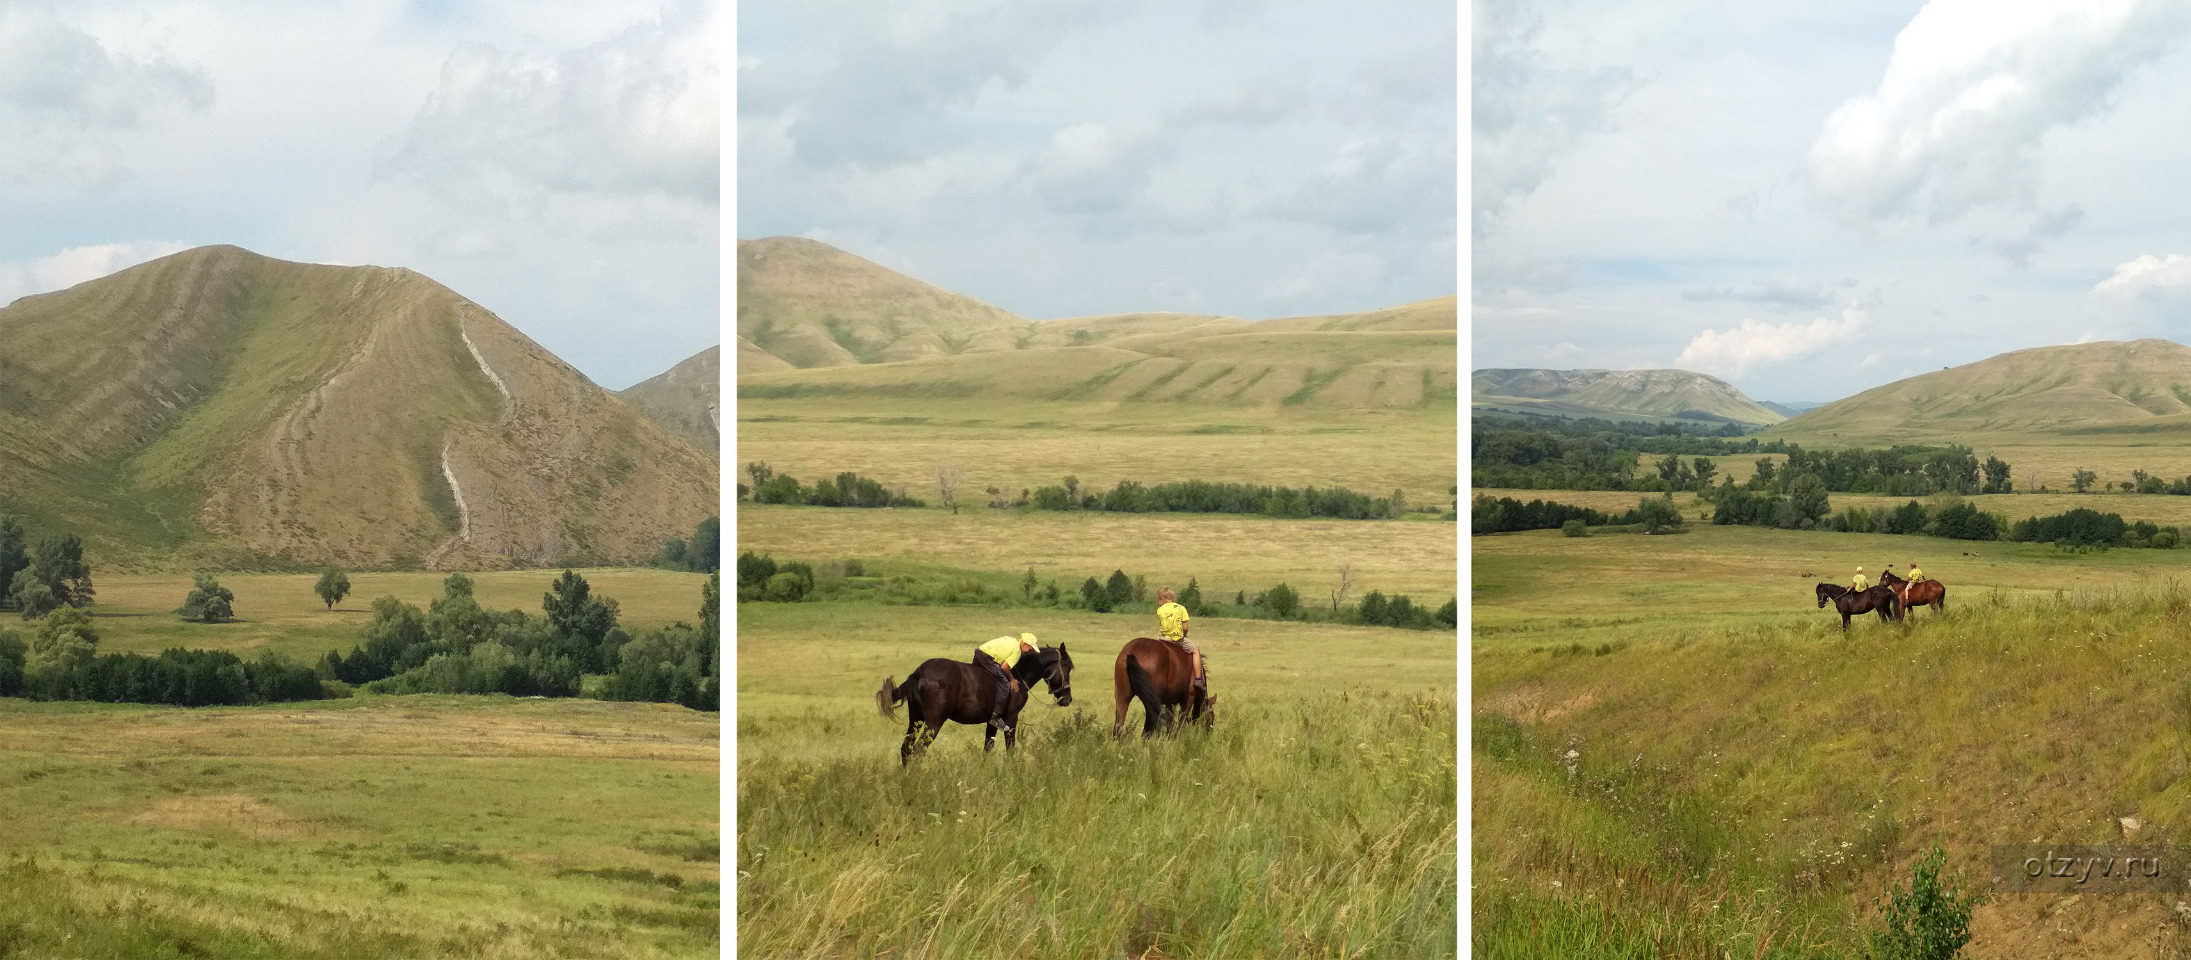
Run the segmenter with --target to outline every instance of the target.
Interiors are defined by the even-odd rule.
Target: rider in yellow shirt
[[[1858,567],[1849,587],[1854,592],[1861,593],[1871,588],[1872,584],[1866,576],[1862,567]]]
[[[1175,602],[1175,594],[1172,588],[1165,586],[1158,591],[1159,606],[1156,611],[1159,622],[1159,635],[1164,639],[1178,643],[1190,656],[1190,684],[1199,689],[1205,684],[1200,652],[1186,639],[1189,623],[1189,614],[1185,607]]]
[[[1924,580],[1925,576],[1918,568],[1915,562],[1911,562],[1909,572],[1906,578],[1910,583],[1916,583]]]
[[[1030,633],[1023,633],[1015,637],[1007,635],[994,638],[979,645],[973,660],[976,667],[986,667],[997,681],[998,686],[989,723],[1001,732],[1009,732],[1011,726],[1006,720],[1006,710],[1017,687],[1016,679],[1010,672],[1022,655],[1036,651],[1036,637]]]

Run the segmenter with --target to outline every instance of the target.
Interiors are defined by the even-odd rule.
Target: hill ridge
[[[2191,347],[2160,337],[2125,341],[2101,341],[2024,348],[1877,386],[1800,414],[1769,431],[1772,435],[1818,442],[1931,442],[1952,441],[1976,433],[2052,435],[2099,432],[2191,429]]]

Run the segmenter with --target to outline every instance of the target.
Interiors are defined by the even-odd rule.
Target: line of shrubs
[[[808,488],[790,475],[775,473],[766,463],[755,463],[747,466],[755,485],[739,484],[741,499],[749,494],[755,503],[843,507],[922,507],[924,503],[907,495],[902,485],[894,491],[877,481],[849,471],[837,474],[834,479],[823,478]]]
[[[87,615],[71,607],[50,613],[28,642],[12,631],[0,631],[0,696],[23,696],[40,700],[81,700],[198,706],[247,704],[322,699],[329,694],[313,669],[270,652],[251,662],[225,651],[171,649],[152,657],[131,653],[97,654],[98,636]]]
[[[330,650],[322,664],[325,673],[376,694],[432,693],[562,697],[581,695],[587,674],[604,675],[593,695],[601,699],[680,703],[693,709],[716,710],[720,701],[716,657],[719,616],[719,574],[710,576],[703,589],[700,628],[681,623],[632,635],[616,624],[619,608],[612,598],[595,598],[583,577],[566,570],[543,598],[544,618],[519,610],[487,611],[475,601],[471,578],[457,573],[444,580],[444,594],[425,611],[389,596],[376,600],[363,642],[345,656]]]
[[[1117,568],[1106,578],[1088,577],[1075,589],[1063,587],[1055,577],[1045,581],[1030,567],[1019,581],[1017,594],[962,575],[868,577],[860,560],[822,563],[818,580],[815,565],[799,561],[776,561],[772,556],[745,551],[736,560],[739,602],[798,602],[806,600],[868,599],[888,604],[921,605],[1003,605],[1087,610],[1100,613],[1147,610],[1153,613],[1155,601],[1145,575],[1130,576]],[[1457,626],[1457,598],[1436,609],[1416,603],[1404,595],[1387,596],[1374,590],[1351,604],[1336,596],[1330,605],[1304,603],[1297,590],[1282,582],[1253,596],[1239,590],[1230,604],[1205,597],[1195,577],[1175,597],[1193,616],[1257,619],[1303,619],[1425,629]]]
[[[1287,518],[1396,519],[1408,512],[1404,492],[1396,489],[1389,497],[1377,498],[1342,487],[1296,489],[1263,485],[1192,480],[1145,485],[1128,479],[1104,492],[1081,488],[1076,477],[1067,476],[1060,485],[1039,487],[1022,493],[1021,499],[1011,505],[1054,511],[1081,510],[1117,512],[1176,512],[1250,514]]]

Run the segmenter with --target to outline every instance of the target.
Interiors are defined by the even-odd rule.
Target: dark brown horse
[[[1886,586],[1875,586],[1860,592],[1836,584],[1821,582],[1816,587],[1818,606],[1824,608],[1830,600],[1842,617],[1842,628],[1846,631],[1852,615],[1877,611],[1883,622],[1899,619],[1897,596]]]
[[[1930,606],[1936,610],[1936,616],[1944,614],[1945,587],[1940,581],[1932,579],[1916,582],[1907,581],[1888,570],[1881,573],[1881,584],[1894,591],[1901,606],[1902,616],[1906,616],[1911,607]]]
[[[1171,729],[1182,715],[1187,722],[1200,722],[1207,726],[1214,725],[1214,696],[1206,696],[1206,689],[1197,692],[1190,683],[1192,656],[1176,643],[1147,637],[1131,640],[1122,648],[1114,666],[1114,737],[1122,732],[1129,704],[1138,699],[1144,707],[1144,738],[1155,736],[1160,728]]]
[[[909,707],[908,727],[901,748],[901,765],[908,764],[912,755],[934,741],[947,722],[985,726],[984,750],[992,749],[999,729],[990,723],[997,694],[997,681],[984,667],[937,657],[921,664],[902,685],[887,678],[876,698],[883,717],[894,719],[894,705],[903,700]],[[1022,655],[1011,671],[1018,683],[1003,714],[1010,727],[1004,734],[1008,751],[1015,747],[1019,715],[1035,682],[1045,682],[1058,707],[1071,705],[1070,674],[1073,664],[1064,644]]]

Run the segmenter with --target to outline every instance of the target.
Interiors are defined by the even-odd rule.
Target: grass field
[[[1101,580],[1114,569],[1147,576],[1152,590],[1166,581],[1181,589],[1193,576],[1207,595],[1259,592],[1283,580],[1302,594],[1305,603],[1328,598],[1343,563],[1353,566],[1356,596],[1371,589],[1408,595],[1434,606],[1455,595],[1456,524],[1428,519],[1389,521],[1301,520],[1211,514],[1143,514],[970,509],[956,515],[946,511],[764,506],[745,505],[738,511],[737,549],[769,553],[778,559],[903,559],[959,568],[1020,574],[1028,568],[1070,591],[1091,575]]]
[[[1676,536],[1605,535],[1571,540],[1549,531],[1472,538],[1472,936],[1478,956],[1857,956],[1882,888],[1937,842],[1962,890],[1985,889],[1990,844],[2180,842],[2191,837],[2191,654],[2181,643],[2191,606],[2180,553],[2132,550],[2073,554],[2032,546],[1704,526]],[[2189,947],[2171,897],[1999,895],[1977,908],[1968,956],[2173,956]],[[1901,625],[1861,619],[1846,634],[1810,593],[1818,579],[1915,556],[1950,587],[1947,617],[1922,609]]]
[[[669,705],[414,695],[244,708],[183,709],[0,699],[0,783],[7,784],[8,816],[0,820],[0,955],[111,957],[712,957],[718,953],[718,717]]]
[[[1145,483],[1195,479],[1291,486],[1343,486],[1378,497],[1399,489],[1415,504],[1446,504],[1457,470],[1454,412],[1309,410],[1289,407],[1239,407],[1187,404],[1078,404],[1017,401],[1004,405],[949,400],[891,401],[891,416],[875,416],[875,403],[810,398],[795,400],[740,398],[736,470],[755,460],[805,481],[855,470],[933,504],[938,462],[955,461],[965,474],[969,502],[986,502],[983,490],[993,485],[1011,493],[1057,482],[1070,473],[1087,485],[1106,489],[1127,478]]]
[[[1456,954],[1454,650],[1451,634],[1248,620],[1198,619],[1193,636],[1207,653],[1220,716],[1216,729],[1153,742],[1111,740],[1110,668],[1121,643],[1150,629],[1145,617],[1030,608],[888,607],[856,603],[746,604],[738,609],[739,950],[746,956],[1057,957],[1424,957]],[[952,725],[922,760],[901,771],[896,753],[906,722],[878,717],[873,693],[886,674],[900,679],[927,657],[967,658],[978,640],[1020,630],[1068,647],[1076,662],[1073,706],[1059,709],[1038,692],[1015,755],[981,755],[979,729]]]
[[[215,578],[235,594],[236,621],[218,624],[184,623],[173,614],[193,587],[188,574],[124,574],[103,576],[94,571],[97,602],[89,609],[100,638],[99,651],[153,654],[172,647],[226,650],[248,657],[270,649],[307,664],[316,661],[331,649],[348,653],[371,618],[371,602],[389,594],[424,609],[441,595],[445,573],[351,573],[352,594],[330,611],[312,590],[317,574],[220,574]],[[629,630],[698,621],[704,575],[646,568],[579,569],[594,596],[615,598],[620,606],[619,622]],[[540,616],[542,597],[562,571],[529,570],[473,573],[475,598],[489,610],[519,609]],[[0,620],[0,628],[27,633],[35,624],[20,624],[9,614]]]

